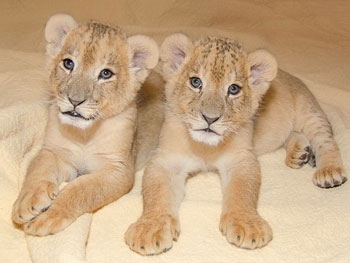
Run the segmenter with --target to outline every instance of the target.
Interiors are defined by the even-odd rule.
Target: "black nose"
[[[202,116],[204,119],[208,124],[209,125],[210,125],[218,120],[221,116],[215,117],[209,117],[205,115],[202,113]]]
[[[74,100],[70,98],[68,98],[71,104],[75,107],[79,105],[80,105],[86,101],[85,99],[83,100]]]

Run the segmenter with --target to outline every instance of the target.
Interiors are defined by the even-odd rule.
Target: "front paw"
[[[77,218],[73,214],[69,214],[68,212],[54,207],[50,207],[47,211],[43,212],[31,221],[24,224],[23,227],[24,232],[31,235],[40,236],[45,236],[50,234],[54,234],[64,229],[70,225]]]
[[[228,242],[242,248],[248,249],[252,249],[259,248],[264,246],[272,240],[272,230],[268,223],[257,214],[252,216],[247,216],[236,214],[231,213],[227,213],[221,217],[220,225],[220,229],[223,235],[225,235]]]
[[[14,204],[12,212],[12,220],[16,223],[21,225],[32,220],[41,213],[48,209],[51,204],[52,200],[56,198],[58,194],[59,190],[58,185],[54,183],[47,181],[36,182],[35,186],[28,186],[24,185],[20,193],[18,198]]]
[[[315,173],[313,179],[314,184],[322,188],[330,188],[334,187],[339,186],[344,183],[347,179],[344,173],[344,171],[341,167],[333,166],[329,166],[318,169]]]
[[[126,244],[130,247],[130,249],[142,255],[153,255],[162,253],[168,250],[172,247],[173,240],[176,241],[180,233],[180,229],[178,220],[173,217],[169,215],[166,215],[155,218],[146,218],[142,217],[135,223],[131,225],[125,234],[125,240]]]

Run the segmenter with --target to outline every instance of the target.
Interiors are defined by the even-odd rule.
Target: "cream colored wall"
[[[321,83],[343,89],[349,89],[344,83],[350,83],[350,35],[349,31],[350,19],[350,1],[339,0],[331,1],[326,0],[310,1],[301,0],[287,1],[270,0],[264,1],[224,0],[215,1],[211,0],[129,0],[69,1],[37,0],[1,0],[0,5],[0,48],[7,48],[42,52],[44,48],[43,30],[46,20],[53,14],[61,12],[72,14],[79,22],[94,19],[122,26],[129,34],[142,33],[152,35],[159,43],[168,34],[179,31],[186,33],[194,38],[208,34],[229,36],[237,38],[249,48],[266,47],[276,56],[281,67],[292,72],[297,75],[305,75],[311,79],[316,79]]]

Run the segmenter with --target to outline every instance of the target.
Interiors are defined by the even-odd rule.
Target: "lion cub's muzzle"
[[[86,99],[79,100],[75,100],[69,97],[68,96],[68,100],[73,108],[73,109],[68,110],[60,112],[64,115],[69,116],[74,118],[78,118],[89,121],[90,120],[94,120],[94,116],[86,117],[81,114],[78,107],[83,104],[86,100]]]
[[[211,128],[211,125],[217,121],[221,118],[221,116],[213,117],[209,117],[202,113],[201,112],[202,117],[205,121],[208,126],[204,128],[200,129],[197,129],[197,131],[201,131],[210,133],[214,133],[218,135],[219,135],[218,133]]]
[[[93,117],[87,118],[83,116],[77,111],[77,107],[82,104],[86,101],[86,99],[82,100],[74,100],[70,98],[68,98],[69,101],[73,107],[73,110],[62,112],[62,114],[71,116],[72,117],[82,118],[82,119],[86,120],[90,120],[94,119]]]

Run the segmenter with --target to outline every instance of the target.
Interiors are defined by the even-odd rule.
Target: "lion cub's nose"
[[[68,98],[71,104],[75,107],[79,105],[80,105],[86,101],[86,99],[82,100],[74,100],[70,98]]]
[[[215,117],[209,117],[205,115],[202,113],[202,116],[204,119],[208,124],[209,125],[210,125],[218,120],[221,116]]]

